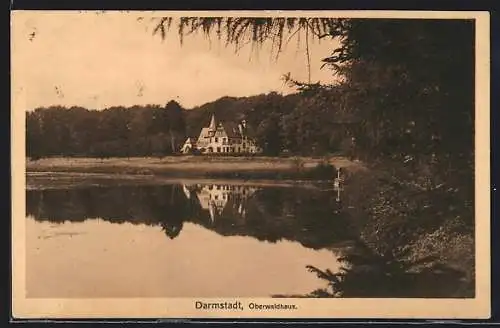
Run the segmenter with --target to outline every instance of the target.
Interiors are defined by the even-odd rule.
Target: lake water
[[[68,184],[56,187],[46,183],[30,187],[26,191],[27,214],[26,221],[26,282],[27,298],[159,297],[235,297],[332,296],[331,276],[353,266],[345,262],[346,251],[359,236],[354,219],[348,212],[354,208],[343,203],[344,193],[332,186],[304,186],[262,185],[249,183],[206,181],[202,183],[124,183]],[[335,284],[344,296],[385,297],[397,296],[405,292],[416,297],[431,296],[437,291],[443,290],[438,296],[451,295],[457,287],[449,277],[432,284],[429,276],[421,275],[419,280],[403,275],[399,281],[383,268],[380,275],[370,273],[360,276],[358,272],[344,277],[344,287]],[[317,274],[311,266],[322,271],[323,276]]]
[[[306,265],[336,271],[338,267],[335,245],[342,241],[341,217],[335,217],[338,203],[331,191],[324,192],[301,188],[266,187],[228,184],[169,184],[163,185],[92,187],[27,190],[27,297],[171,297],[255,297],[281,295],[302,295],[327,286],[326,282],[307,270]]]

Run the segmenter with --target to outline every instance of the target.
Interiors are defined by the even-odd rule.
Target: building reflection
[[[183,189],[184,193],[188,199],[192,200],[194,194],[202,210],[208,211],[211,223],[214,223],[216,219],[222,216],[225,210],[230,210],[237,213],[240,217],[245,218],[247,211],[246,207],[248,199],[259,189],[255,187],[238,185],[226,185],[218,184],[202,185],[199,184],[195,185],[183,185]]]

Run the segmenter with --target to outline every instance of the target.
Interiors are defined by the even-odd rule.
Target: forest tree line
[[[126,107],[116,106],[100,110],[92,110],[81,107],[70,107],[54,106],[36,109],[27,113],[26,119],[27,135],[27,155],[32,158],[55,156],[106,157],[163,156],[178,153],[187,137],[198,137],[201,128],[208,125],[211,115],[215,114],[217,120],[235,122],[244,118],[252,128],[254,137],[259,145],[264,149],[264,155],[277,155],[286,150],[295,154],[326,154],[338,151],[347,130],[335,121],[334,102],[319,109],[317,97],[297,94],[285,96],[273,92],[256,96],[239,98],[227,97],[188,110],[176,101],[169,101],[165,106],[151,105]]]

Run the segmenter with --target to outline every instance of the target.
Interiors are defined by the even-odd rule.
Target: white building
[[[181,149],[181,152],[185,154],[192,152],[196,150],[202,154],[211,154],[215,153],[222,154],[260,153],[261,149],[256,144],[254,139],[249,136],[249,127],[248,129],[245,119],[236,125],[219,122],[217,125],[214,114],[212,115],[210,123],[208,127],[203,127],[197,139],[188,137]]]

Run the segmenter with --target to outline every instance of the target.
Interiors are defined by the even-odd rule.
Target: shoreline
[[[244,180],[297,181],[309,181],[313,180],[326,181],[333,180],[337,168],[352,171],[367,169],[362,163],[351,161],[343,157],[316,158],[306,157],[292,157],[288,158],[272,157],[219,157],[185,156],[171,156],[162,158],[147,157],[113,158],[102,159],[94,158],[79,158],[57,157],[26,161],[26,174],[33,176],[37,174],[50,174],[59,173],[120,175],[182,179],[182,178]]]
[[[219,185],[234,185],[256,187],[289,188],[297,187],[316,190],[328,189],[327,182],[323,181],[285,180],[273,180],[253,179],[249,180],[235,179],[227,179],[205,178],[187,177],[181,178],[152,175],[92,173],[68,172],[39,172],[26,172],[27,181],[26,190],[36,190],[55,189],[79,187],[121,185],[119,186],[132,185],[160,185],[179,184],[190,185],[199,184],[206,185],[210,184]]]

